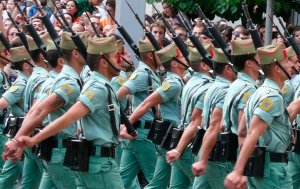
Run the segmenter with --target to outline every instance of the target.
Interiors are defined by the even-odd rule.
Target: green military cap
[[[192,47],[189,47],[189,60],[195,62],[201,61],[203,58],[196,48]],[[207,44],[206,44],[203,46],[204,48],[207,52],[208,53],[210,53],[211,48],[212,50],[212,45],[213,44],[209,43]]]
[[[77,48],[73,41],[71,37],[71,33],[69,32],[65,32],[64,30],[61,35],[60,48],[66,50],[73,50],[77,49]],[[77,36],[78,34],[80,38],[85,45],[86,47],[87,45],[87,33],[85,32],[77,32]]]
[[[2,42],[0,42],[0,53],[4,51],[6,49]]]
[[[151,43],[148,39],[143,39],[145,40],[140,40],[139,43],[139,52],[148,52],[155,51],[155,49]]]
[[[285,49],[284,45],[282,43],[278,43],[276,44],[270,45],[263,47],[258,48],[257,51],[260,60],[260,64],[262,65],[266,65],[270,64],[275,63],[275,61],[279,62],[283,60],[288,57],[288,54],[286,50]]]
[[[124,42],[122,40],[118,40],[116,41],[117,45],[117,48],[119,53],[123,54],[124,52]]]
[[[27,39],[27,40],[29,51],[33,51],[38,49],[38,47],[35,42],[31,36],[26,35]]]
[[[256,54],[256,50],[254,45],[252,39],[248,39],[244,40],[235,40],[231,41],[231,46],[232,50],[231,55],[236,56],[243,55]]]
[[[158,57],[161,63],[163,64],[169,61],[173,58],[178,56],[178,51],[176,47],[175,43],[171,43],[171,44],[158,51],[155,52],[155,53]]]
[[[214,54],[213,61],[219,63],[228,63],[228,59],[223,52],[221,48],[214,48]]]
[[[46,45],[46,49],[47,47],[46,51],[54,50],[58,50],[57,49],[54,42],[53,41],[50,36],[49,33],[45,33],[40,36],[42,41],[43,41],[44,45]]]
[[[26,48],[24,47],[26,46],[21,46],[19,47],[13,47],[9,49],[9,54],[10,52],[12,62],[18,62],[26,60],[30,60],[31,58]]]
[[[115,37],[107,37],[105,38],[95,38],[91,39],[88,41],[88,45],[87,52],[90,54],[94,54],[101,55],[113,52],[117,52],[118,51]]]
[[[287,48],[286,47],[286,51],[287,53],[289,58],[292,57],[296,56],[296,54],[292,47],[291,46]]]

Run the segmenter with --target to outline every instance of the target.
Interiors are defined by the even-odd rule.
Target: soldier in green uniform
[[[247,161],[253,151],[254,151],[255,145],[266,148],[265,157],[265,161],[260,165],[264,167],[264,173],[263,177],[255,177],[255,183],[258,188],[284,188],[286,189],[293,188],[290,175],[287,169],[287,152],[288,146],[289,148],[292,129],[285,103],[281,91],[285,81],[286,81],[291,73],[291,63],[287,60],[288,56],[283,44],[279,44],[275,45],[271,45],[259,48],[257,50],[262,70],[265,73],[266,79],[263,84],[250,98],[244,111],[246,119],[246,124],[248,132],[244,143],[234,168],[232,172],[227,175],[224,183],[227,188],[246,188],[246,179],[243,175]]]
[[[52,83],[52,86],[49,91],[49,95],[45,99],[38,101],[28,113],[19,132],[17,134],[15,138],[16,140],[23,135],[29,135],[35,128],[39,126],[49,113],[49,121],[51,122],[66,113],[66,112],[76,101],[80,93],[82,85],[79,75],[85,65],[85,61],[81,54],[77,50],[75,45],[71,37],[71,33],[63,32],[60,46],[62,50],[65,64],[61,72]],[[74,172],[62,165],[66,150],[66,143],[69,137],[75,137],[77,133],[77,126],[74,122],[74,124],[57,135],[54,140],[55,145],[52,149],[52,156],[50,157],[50,161],[42,161],[46,166],[49,175],[57,188],[76,188]],[[78,33],[82,41],[86,43],[86,33]],[[10,146],[8,150],[13,154],[13,146]],[[47,184],[41,183],[41,186],[48,188]]]
[[[216,142],[217,136],[221,131],[221,127],[222,113],[225,96],[231,83],[236,79],[236,74],[233,69],[233,66],[229,62],[225,55],[221,49],[214,49],[215,54],[213,58],[214,60],[214,70],[217,75],[214,82],[207,91],[204,99],[204,103],[202,116],[203,122],[203,127],[206,131],[204,136],[200,154],[199,162],[195,163],[192,168],[193,173],[196,177],[193,186],[194,189],[207,188],[223,188],[223,181],[228,172],[231,167],[229,163],[223,163],[212,160],[208,161],[210,152],[215,144]],[[203,175],[205,169],[207,170]]]
[[[114,189],[122,189],[124,188],[117,165],[114,159],[115,146],[118,144],[119,131],[118,127],[120,123],[120,108],[118,100],[112,88],[110,81],[113,77],[118,75],[121,70],[117,62],[117,52],[116,41],[114,37],[108,38],[95,38],[89,41],[87,52],[88,52],[87,60],[88,64],[93,72],[92,73],[88,83],[85,84],[76,104],[71,107],[68,112],[45,128],[43,132],[41,132],[32,138],[22,138],[19,140],[31,146],[44,139],[52,135],[57,133],[72,124],[77,120],[82,119],[82,126],[84,139],[91,142],[91,152],[89,155],[89,164],[88,172],[77,171],[76,174],[80,182],[80,186],[77,188],[101,189],[105,189],[109,188]],[[130,139],[134,139],[132,136]]]
[[[19,38],[14,38],[11,42],[12,47],[9,51],[12,62],[12,68],[17,70],[18,77],[8,91],[5,92],[0,100],[1,111],[6,108],[10,106],[12,115],[16,118],[23,117],[25,116],[24,109],[24,90],[26,86],[28,79],[33,71],[33,67],[30,62],[31,58],[24,46],[22,44]],[[11,189],[15,188],[15,183],[19,177],[22,172],[23,162],[24,161],[12,162],[17,160],[13,158],[9,160],[4,152],[3,157],[6,160],[1,173],[0,174],[0,189]]]
[[[0,86],[0,96],[2,97],[3,94],[10,88],[11,84],[6,73],[4,72],[4,68],[9,62],[10,57],[8,52],[5,48],[5,47],[1,42],[0,44]],[[4,109],[0,116],[0,154],[2,155],[5,143],[6,143],[8,138],[7,137],[3,132],[5,125],[5,121],[8,116],[9,112],[9,110],[8,109]],[[2,168],[4,164],[4,162],[1,158],[0,163],[0,173],[2,170]]]
[[[295,91],[299,88],[300,84],[300,73],[299,75],[300,70],[300,66],[298,57],[292,47],[288,47],[287,50],[287,51],[289,55],[289,56],[288,60],[292,63],[294,68],[293,69],[296,74],[293,75],[291,80],[290,81],[292,85],[295,90]]]
[[[158,57],[161,63],[167,71],[167,75],[166,78],[160,87],[140,104],[131,115],[129,119],[132,124],[136,123],[140,118],[152,108],[157,107],[157,111],[160,111],[160,113],[156,114],[156,119],[162,120],[160,127],[161,131],[167,131],[170,125],[178,126],[180,119],[181,95],[184,84],[183,80],[182,80],[184,72],[188,67],[183,57],[177,57],[177,52],[176,45],[173,43],[155,53]],[[168,187],[170,178],[171,170],[170,165],[166,162],[165,157],[167,150],[160,147],[158,143],[152,142],[156,145],[157,155],[157,160],[153,179],[150,182],[145,188],[146,189],[158,188],[163,189]],[[155,140],[162,140],[162,138]]]
[[[181,117],[181,122],[178,127],[184,128],[184,132],[176,148],[168,152],[166,158],[168,163],[175,162],[172,166],[171,178],[170,185],[171,188],[185,188],[192,187],[194,177],[191,170],[192,163],[194,162],[192,154],[190,150],[187,146],[192,139],[196,131],[198,126],[201,124],[202,116],[201,117],[203,106],[205,93],[212,83],[213,79],[211,78],[209,73],[211,69],[211,65],[204,60],[195,48],[190,48],[189,58],[191,67],[194,71],[192,78],[188,81],[183,90],[182,96]],[[209,44],[204,46],[208,52],[213,46]]]
[[[135,178],[140,169],[141,169],[149,183],[153,176],[156,162],[156,158],[155,147],[151,142],[152,141],[146,139],[149,129],[154,118],[154,112],[150,109],[141,119],[134,124],[134,127],[137,128],[138,134],[137,138],[134,141],[126,140],[123,141],[123,150],[120,167],[120,173],[126,189],[134,189],[138,186],[135,186]],[[139,106],[154,90],[160,86],[160,80],[157,76],[154,71],[159,67],[158,62],[155,58],[155,49],[148,40],[141,40],[139,43],[139,49],[141,56],[141,60],[138,67],[128,80],[124,83],[122,87],[118,90],[117,95],[120,102],[129,95],[131,95],[133,107],[133,110]]]

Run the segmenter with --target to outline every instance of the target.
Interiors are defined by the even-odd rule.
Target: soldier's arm
[[[8,101],[3,97],[0,99],[0,110],[2,110],[10,106]]]
[[[23,135],[30,135],[35,128],[39,126],[48,114],[53,112],[58,109],[64,105],[64,101],[60,96],[55,93],[53,93],[50,95],[44,100],[40,102],[35,104],[30,110],[26,116],[23,122],[22,126],[18,132],[15,138],[17,138]]]
[[[157,105],[162,103],[163,101],[162,96],[161,98],[160,94],[156,91],[153,93],[143,101],[131,115],[129,119],[130,123],[133,124],[140,119],[143,115],[149,111],[149,109]]]
[[[26,147],[31,147],[40,142],[51,136],[53,136],[74,123],[78,120],[80,119],[90,112],[90,109],[80,101],[79,101],[74,105],[62,116],[47,126],[40,132],[38,134],[31,138],[27,137],[23,137],[19,138],[20,142],[24,143]]]
[[[300,98],[299,98],[295,100],[288,106],[288,111],[292,122],[293,120],[294,122],[294,120],[296,117],[298,113],[299,115],[300,111]]]
[[[116,94],[119,101],[124,100],[122,99],[126,98],[126,96],[130,94],[130,91],[127,87],[123,86],[117,91],[117,94]]]
[[[238,137],[239,147],[241,147],[243,145],[245,138],[247,134],[246,121],[245,114],[244,116],[243,110],[240,110],[239,113],[239,118],[238,133]]]
[[[185,129],[183,134],[176,148],[177,151],[181,154],[192,139],[197,131],[197,126],[199,126],[201,124],[202,120],[202,110],[197,108],[194,108],[191,119],[191,121],[187,128]]]
[[[207,163],[209,156],[209,155],[211,151],[215,145],[217,138],[218,133],[221,131],[221,127],[222,113],[222,109],[221,109],[217,107],[213,110],[212,114],[209,127],[206,132],[203,138],[203,143],[201,148],[202,150],[200,158],[200,161]]]

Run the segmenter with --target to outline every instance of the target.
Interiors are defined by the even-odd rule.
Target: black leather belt
[[[273,162],[282,162],[287,163],[288,161],[288,155],[285,153],[278,153],[270,152],[270,161]]]
[[[140,128],[141,128],[143,124],[141,123],[144,122],[144,127],[142,128],[146,129],[150,129],[152,124],[152,121],[137,121],[137,122],[133,124],[133,126],[135,129]]]
[[[93,156],[108,157],[116,158],[115,157],[116,151],[116,147],[114,146],[109,147],[103,146],[92,146],[91,152],[90,155]]]

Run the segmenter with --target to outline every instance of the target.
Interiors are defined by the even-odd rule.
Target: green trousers
[[[99,157],[91,156],[90,158],[89,171],[87,172],[74,172],[77,176],[79,185],[78,183],[77,189],[124,189],[124,186],[118,170],[118,166],[114,159],[110,158],[103,157]]]
[[[227,162],[224,163],[220,162],[215,162],[209,161],[207,166],[205,174],[195,178],[193,186],[193,189],[225,189],[224,182],[225,177],[226,179],[227,174],[231,172],[233,168],[231,163]]]
[[[289,154],[288,171],[291,177],[293,185],[293,188],[300,188],[300,155],[293,152],[292,152],[290,153]]]
[[[149,183],[153,177],[154,172],[156,163],[156,159],[157,159],[154,145],[149,140],[145,139],[138,139],[140,140],[135,140],[131,141],[125,140],[123,143],[123,150],[120,167],[120,172],[124,185],[126,189],[136,189],[137,187],[135,183],[136,183],[136,175],[141,169]]]
[[[166,161],[166,152],[168,151],[160,147],[156,146],[157,154],[157,160],[155,168],[154,175],[151,181],[150,182],[144,189],[167,189],[169,185],[170,181],[171,173],[171,166]]]
[[[168,188],[173,189],[187,189],[192,188],[192,187],[194,180],[194,174],[193,176],[191,167],[194,161],[194,158],[189,148],[186,148],[183,152],[181,157],[176,161],[174,163],[172,166],[171,170],[170,187]]]
[[[23,170],[22,181],[20,187],[20,189],[38,189],[39,187],[42,176],[43,170],[42,164],[40,159],[33,153],[31,148],[27,148],[24,153],[25,153],[24,163]]]
[[[70,168],[63,166],[63,162],[66,150],[65,148],[53,148],[52,150],[52,154],[51,161],[47,162],[43,160],[42,161],[45,170],[46,170],[43,174],[41,182],[39,189],[49,189],[53,188],[60,189],[75,189],[77,188],[76,183],[76,178],[75,174]]]
[[[4,149],[4,147],[8,139],[8,137],[6,135],[0,134],[0,155],[2,156]],[[0,173],[4,164],[4,162],[2,158],[0,158]],[[1,128],[0,131],[1,134],[3,132]]]
[[[16,188],[15,184],[22,172],[23,166],[23,161],[19,161],[14,163],[9,160],[5,161],[2,171],[0,175],[0,189],[12,189]]]

